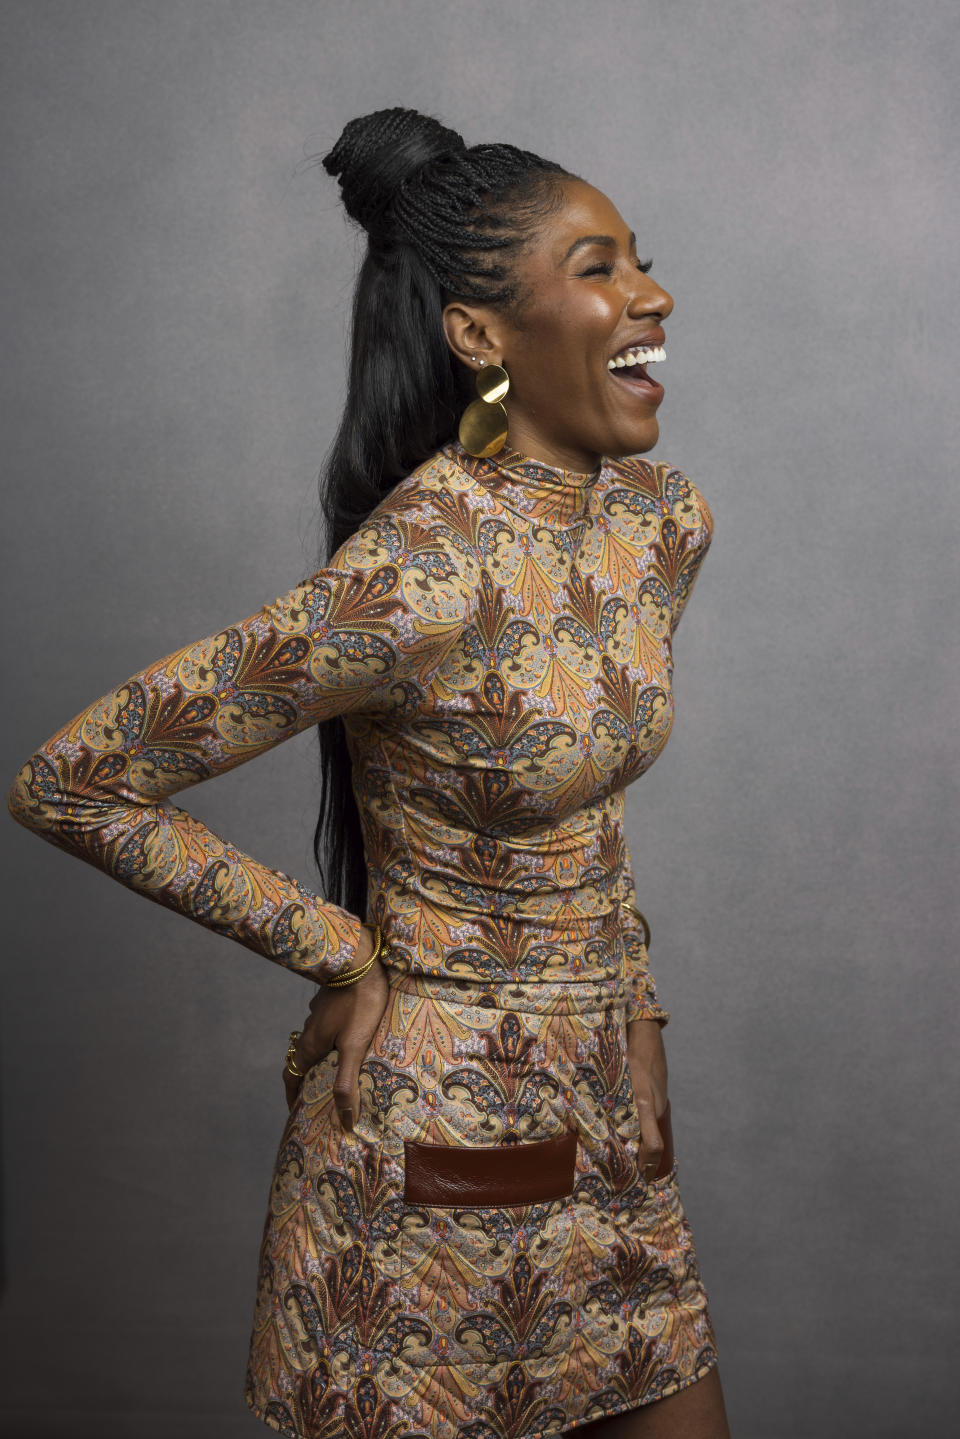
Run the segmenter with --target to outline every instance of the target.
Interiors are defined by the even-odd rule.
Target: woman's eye
[[[598,262],[598,263],[579,273],[583,277],[599,274],[612,275],[614,270],[614,266],[612,262]],[[636,267],[643,273],[648,273],[652,267],[653,261],[654,260],[650,259],[642,262],[636,261]]]

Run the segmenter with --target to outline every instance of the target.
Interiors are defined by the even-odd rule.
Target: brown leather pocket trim
[[[511,1207],[563,1198],[573,1194],[577,1144],[576,1132],[570,1131],[556,1138],[512,1145],[472,1146],[441,1145],[409,1140],[404,1142],[405,1160],[404,1202],[430,1206]]]

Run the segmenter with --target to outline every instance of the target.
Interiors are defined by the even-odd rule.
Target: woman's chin
[[[604,451],[611,458],[619,458],[631,455],[642,454],[654,448],[659,440],[659,425],[656,417],[652,417],[644,426],[630,433],[622,433],[617,436],[614,444]]]

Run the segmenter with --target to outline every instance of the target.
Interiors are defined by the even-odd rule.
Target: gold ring
[[[305,1071],[300,1071],[295,1067],[294,1057],[297,1040],[302,1036],[302,1031],[291,1031],[289,1039],[289,1044],[285,1059],[285,1067],[294,1077],[301,1078],[305,1077]]]

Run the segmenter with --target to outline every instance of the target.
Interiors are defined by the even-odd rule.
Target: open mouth
[[[632,346],[621,351],[608,362],[608,369],[612,378],[638,392],[662,396],[664,388],[647,373],[646,365],[666,360],[665,348],[661,346]]]

